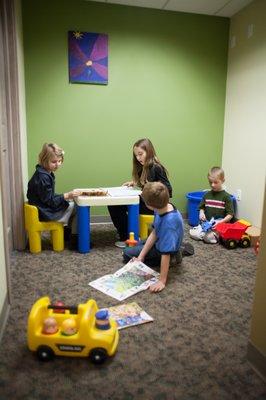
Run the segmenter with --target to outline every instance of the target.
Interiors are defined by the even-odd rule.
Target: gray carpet
[[[33,255],[28,252],[15,252],[12,256],[12,292],[13,302],[9,319],[1,344],[0,355],[0,400],[62,399],[66,400],[97,399],[156,399],[161,400],[226,399],[266,399],[266,385],[255,373],[247,361],[246,356],[250,327],[251,312],[256,269],[256,257],[253,249],[227,250],[220,245],[207,245],[202,242],[193,242],[196,255],[184,258],[181,266],[171,268],[167,287],[159,295],[144,291],[127,300],[135,301],[154,318],[154,322],[120,331],[120,339],[117,354],[101,366],[95,366],[86,359],[58,357],[49,363],[40,362],[27,348],[26,341],[27,315],[32,305],[40,296],[49,295],[52,300],[62,300],[67,304],[77,304],[93,297],[101,308],[117,304],[116,300],[88,286],[88,282],[108,273],[112,273],[122,266],[121,250],[114,247],[115,233],[112,225],[93,225],[92,230],[93,249],[90,254],[84,255],[66,250],[61,253],[52,252],[49,244],[44,242],[44,250],[38,255]]]

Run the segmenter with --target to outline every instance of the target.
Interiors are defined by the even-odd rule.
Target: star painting
[[[68,34],[69,60],[69,81],[72,83],[82,83],[101,84],[106,85],[108,82],[108,36],[105,34],[92,33],[75,31],[69,31]]]

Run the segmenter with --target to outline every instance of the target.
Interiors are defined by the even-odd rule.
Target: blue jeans
[[[139,241],[137,245],[133,247],[126,247],[123,252],[123,258],[126,263],[129,261],[134,257],[138,257],[140,253],[143,248],[146,241]],[[157,250],[155,246],[153,246],[147,254],[146,254],[144,262],[148,265],[153,267],[160,266],[161,258],[161,253]]]

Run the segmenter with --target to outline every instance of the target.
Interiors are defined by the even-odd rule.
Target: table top
[[[141,194],[141,190],[135,189],[131,187],[121,186],[120,187],[100,188],[108,192],[108,196],[79,196],[74,200],[78,206],[94,206],[115,205],[126,205],[139,204],[139,195]],[[79,190],[85,191],[89,189],[88,188],[82,189],[76,189]]]

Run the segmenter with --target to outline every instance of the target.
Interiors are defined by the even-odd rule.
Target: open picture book
[[[129,262],[123,267],[117,271],[113,274],[106,275],[93,281],[88,284],[98,290],[120,301],[121,301],[141,291],[145,290],[153,283],[157,282],[159,277],[159,273],[155,271],[143,263],[139,261],[135,260]]]
[[[153,318],[142,309],[136,302],[131,302],[133,303],[121,304],[107,308],[110,317],[116,321],[118,329],[123,329],[128,327],[137,325],[142,324],[153,321]]]

